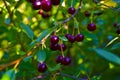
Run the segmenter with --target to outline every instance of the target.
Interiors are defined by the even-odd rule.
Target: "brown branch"
[[[82,4],[82,0],[80,0],[80,2],[79,7],[78,7],[73,15],[70,15],[72,16],[68,18],[61,22],[61,24],[63,24],[69,21],[73,18],[76,16],[74,15],[77,15],[81,8]]]
[[[37,50],[35,49],[39,48],[40,45],[44,45],[44,44],[46,40],[49,36],[51,34],[49,34],[43,38],[40,42],[35,45],[36,46],[32,48],[31,51],[27,52],[28,53],[23,56],[9,63],[2,65],[0,65],[0,70],[6,69],[5,68],[10,66],[15,65],[14,68],[16,68],[21,61],[26,57],[32,55],[34,50]]]

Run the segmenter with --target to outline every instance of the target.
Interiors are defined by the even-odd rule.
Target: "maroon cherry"
[[[42,73],[46,71],[47,70],[47,66],[46,63],[39,63],[38,66],[38,71]]]
[[[86,17],[89,17],[91,15],[89,11],[85,11],[85,13],[84,13]]]
[[[57,44],[52,44],[51,42],[50,47],[50,49],[54,51],[58,49],[59,45]]]
[[[77,36],[76,34],[75,41],[79,42],[82,41],[83,41],[84,37],[84,35],[82,34],[78,34]]]
[[[52,8],[52,4],[50,0],[43,0],[41,3],[42,9],[47,12],[51,10]]]
[[[70,14],[74,14],[75,12],[75,8],[74,7],[70,7],[68,10],[69,15]]]
[[[54,44],[58,43],[59,41],[59,37],[57,36],[51,36],[50,38],[50,42]]]
[[[59,44],[58,46],[58,50],[61,51],[65,51],[66,49],[66,45],[64,44]]]
[[[71,35],[72,34],[65,34],[65,37],[68,39]]]
[[[114,27],[118,27],[119,26],[117,22],[115,22],[114,25]]]
[[[118,34],[120,34],[120,29],[117,29],[116,32]]]
[[[96,30],[96,26],[95,23],[90,23],[87,25],[87,29],[90,31],[95,31]]]
[[[51,0],[52,4],[55,5],[59,5],[60,4],[60,0]]]
[[[72,43],[75,42],[75,36],[72,36],[72,35],[68,37],[68,41]]]
[[[61,55],[59,55],[56,60],[57,63],[62,63],[63,60],[63,56]]]
[[[33,9],[37,10],[41,8],[41,1],[37,0],[35,1],[34,1],[32,5],[33,5]]]
[[[65,65],[69,65],[71,62],[71,58],[67,57],[64,57],[62,61],[62,64]]]

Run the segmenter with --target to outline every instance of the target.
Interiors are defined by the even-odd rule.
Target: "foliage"
[[[45,78],[45,80],[81,80],[85,79],[94,80],[120,80],[120,56],[119,52],[120,48],[120,35],[116,33],[116,29],[113,25],[115,21],[120,24],[120,15],[119,17],[120,9],[120,1],[118,0],[62,0],[58,6],[53,6],[51,12],[45,12],[51,15],[49,18],[44,18],[39,14],[39,10],[34,10],[31,3],[26,0],[0,0],[0,80],[35,80]],[[67,48],[64,52],[60,51],[54,51],[50,50],[50,35],[56,34],[60,39],[59,43],[66,43]],[[70,65],[66,66],[56,63],[56,57],[62,53],[66,56],[71,57],[72,61]],[[65,36],[67,33],[76,35],[81,32],[84,36],[84,41],[78,42],[70,43],[68,39]],[[39,62],[45,62],[48,68],[45,73],[40,73],[37,68]],[[98,28],[93,32],[87,31],[87,23],[94,22]],[[76,10],[76,13],[71,15],[67,11],[70,6],[74,6]],[[90,17],[86,17],[84,14],[85,11],[89,11],[91,13]],[[80,6],[80,1],[82,2]]]

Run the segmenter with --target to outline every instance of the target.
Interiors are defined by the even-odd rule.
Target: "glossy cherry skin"
[[[51,42],[50,47],[50,49],[54,51],[57,50],[58,50],[59,44],[52,44]]]
[[[66,49],[66,45],[64,44],[59,44],[58,46],[58,50],[61,51],[65,51]]]
[[[69,65],[71,62],[71,58],[67,57],[64,57],[62,61],[62,64],[65,65]]]
[[[96,26],[95,23],[90,23],[87,25],[87,29],[90,31],[95,31],[96,30]]]
[[[32,3],[33,9],[34,9],[36,10],[41,9],[41,1],[37,0]]]
[[[62,63],[63,60],[63,56],[61,55],[59,55],[56,60],[57,63]]]
[[[52,4],[50,0],[43,0],[41,3],[42,10],[46,11],[47,12],[51,10],[52,8]]]
[[[54,5],[59,5],[60,4],[60,0],[51,0],[51,3]]]
[[[75,12],[75,8],[74,7],[70,7],[68,10],[69,15],[70,14],[74,14]]]
[[[57,36],[51,36],[50,38],[50,42],[53,44],[55,44],[59,42],[59,37]]]
[[[84,37],[84,35],[82,34],[78,34],[77,36],[76,34],[75,41],[79,42],[82,41],[83,41]]]
[[[47,66],[46,63],[39,63],[38,66],[38,71],[42,73],[46,71],[47,70]]]
[[[72,43],[75,42],[75,36],[71,36],[73,35],[69,36],[68,41]]]
[[[120,29],[117,29],[116,32],[118,34],[120,34]]]

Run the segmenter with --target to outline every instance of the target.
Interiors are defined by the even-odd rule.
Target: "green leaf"
[[[3,74],[3,75],[1,79],[2,80],[15,80],[15,71],[16,70],[12,69],[10,70],[9,70]]]
[[[39,62],[44,62],[46,58],[46,52],[43,50],[38,50],[36,55],[38,63]]]
[[[59,38],[63,41],[68,41],[68,39],[64,36],[60,37],[59,35]]]
[[[28,56],[23,59],[24,62],[26,62],[30,60],[33,56],[31,55],[32,56]]]
[[[119,48],[120,48],[120,42],[118,43],[114,45],[113,45],[111,49],[113,50]]]
[[[102,49],[96,49],[98,48],[94,49],[93,49],[96,53],[109,61],[119,64],[120,64],[120,58],[116,55],[112,53]]]
[[[30,27],[30,26],[27,25],[23,23],[22,22],[20,26],[22,29],[30,39],[33,39],[34,38],[34,34]]]
[[[49,34],[50,34],[54,31],[55,27],[54,27],[50,29],[48,29],[42,32],[40,36],[36,39],[36,42],[40,42],[43,38]]]
[[[53,72],[54,71],[59,70],[61,66],[61,64],[57,64],[54,68],[52,67],[53,68],[49,67],[48,66],[49,71]]]

